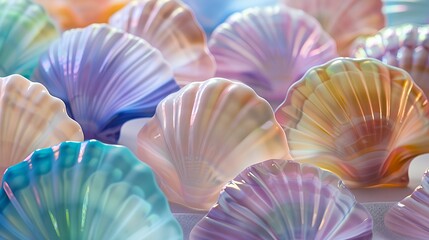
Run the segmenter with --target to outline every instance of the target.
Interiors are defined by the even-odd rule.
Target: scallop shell
[[[138,136],[137,152],[143,161],[150,165],[157,175],[158,182],[169,200],[196,209],[209,209],[216,200],[222,187],[243,169],[251,164],[269,159],[282,157],[288,153],[286,139],[282,130],[276,121],[269,105],[245,84],[231,82],[225,79],[215,78],[202,82],[189,84],[176,93],[169,96],[160,103],[154,118],[144,125]]]
[[[225,187],[221,193],[218,201],[209,212],[192,230],[190,239],[245,239],[249,240],[266,239],[342,239],[371,239],[372,233],[372,217],[361,204],[357,203],[352,193],[347,189],[339,178],[333,174],[310,165],[302,165],[293,161],[269,160],[247,168]]]
[[[165,197],[156,184],[152,171],[148,166],[142,163],[127,149],[123,147],[105,145],[96,141],[83,142],[85,143],[66,142],[54,147],[36,151],[25,161],[9,168],[5,173],[0,194],[0,238],[5,239],[182,239],[182,232],[178,223],[171,213]]]
[[[276,118],[285,130],[293,159],[303,162],[312,163],[335,173],[350,187],[403,186],[408,185],[408,168],[411,160],[418,155],[428,152],[429,138],[429,109],[428,102],[423,92],[417,86],[406,72],[400,69],[388,66],[375,59],[336,59],[322,66],[316,67],[311,70],[296,84],[292,86],[285,101],[276,112]]]
[[[365,35],[372,35],[385,26],[385,18],[382,12],[382,0],[309,0],[305,1],[287,0],[281,0],[287,5],[291,7],[301,9],[313,16],[319,21],[322,26],[335,40],[337,45],[338,51],[341,56],[349,56],[351,46],[354,40],[358,37]]]
[[[60,100],[51,96],[48,92],[45,87],[37,83],[33,83],[19,75],[12,75],[4,78],[0,78],[0,179],[2,178],[4,170],[8,167],[23,160],[32,152],[37,149],[54,145],[64,141],[70,140],[79,141],[83,140],[83,134],[80,126],[67,115],[64,103]]]
[[[112,16],[109,21],[111,25],[117,27],[144,39],[161,52],[166,60],[172,66],[176,81],[182,86],[193,81],[200,81],[205,80],[214,76],[216,66],[214,59],[207,47],[205,34],[197,22],[192,12],[180,2],[175,0],[143,0],[132,2]]]
[[[118,140],[120,129],[123,123],[130,119],[153,116],[160,100],[171,93],[176,91],[180,88],[174,81],[172,71],[159,52],[143,40],[106,25],[92,25],[86,28],[65,31],[60,40],[54,43],[50,48],[48,53],[42,56],[39,66],[34,75],[34,80],[43,83],[51,93],[65,101],[69,113],[82,127],[86,139],[98,139],[108,143],[114,143]]]
[[[396,204],[387,212],[384,219],[385,221],[385,226],[390,230],[407,238],[405,239],[427,240],[429,233],[429,169],[424,174],[420,186],[418,186],[412,194]]]
[[[42,7],[27,0],[0,0],[0,60],[0,77],[4,77],[13,74],[19,74],[25,77],[30,77],[37,65],[40,56],[48,49],[49,45],[59,34]]]
[[[311,67],[320,64],[337,57],[335,43],[329,35],[324,32],[316,20],[302,11],[280,6],[275,7],[253,8],[234,14],[223,24],[219,26],[213,34],[209,43],[210,49],[215,57],[217,65],[217,76],[239,80],[251,86],[259,95],[268,100],[273,107],[277,107],[284,99],[288,88],[296,81]]]
[[[429,24],[429,14],[428,16],[429,8],[429,1],[425,0],[383,0],[383,12],[386,17],[387,26],[393,26],[410,23],[417,24]]]

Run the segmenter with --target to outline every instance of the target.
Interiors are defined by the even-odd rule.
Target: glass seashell
[[[382,12],[382,0],[309,0],[305,1],[287,0],[282,0],[285,4],[291,7],[300,9],[313,16],[319,21],[325,31],[329,33],[333,37],[336,42],[338,51],[341,56],[349,56],[351,47],[354,40],[358,37],[365,35],[372,35],[385,26],[385,18]]]
[[[109,21],[110,25],[117,27],[144,39],[161,52],[166,60],[173,69],[176,81],[182,86],[193,81],[200,81],[205,80],[214,76],[216,66],[214,59],[207,46],[205,34],[197,22],[191,10],[179,1],[173,0],[142,0],[132,2],[112,16]]]
[[[64,103],[60,100],[50,95],[44,86],[38,83],[33,83],[19,75],[12,75],[0,79],[0,179],[2,178],[4,170],[10,166],[23,160],[32,152],[37,149],[51,146],[67,140],[79,141],[83,141],[83,134],[80,126],[67,115]]]
[[[429,14],[428,16],[429,8],[429,1],[425,0],[383,0],[383,12],[386,17],[387,26],[394,26],[404,24],[429,24]]]
[[[0,77],[3,77],[14,74],[19,74],[29,78],[37,66],[39,58],[48,48],[50,43],[59,36],[59,34],[43,8],[35,4],[28,0],[0,0],[0,60]]]
[[[384,28],[375,35],[361,38],[356,41],[352,56],[360,58],[375,58],[393,66],[401,68],[407,71],[427,95],[429,94],[429,85],[428,81],[429,77],[429,25],[418,26],[416,25],[407,24],[399,26]]]
[[[62,37],[51,46],[48,53],[42,56],[39,66],[34,74],[33,79],[45,85],[52,94],[60,98],[66,103],[69,115],[81,125],[86,139],[97,139],[107,143],[114,143],[118,140],[120,129],[123,123],[130,119],[154,116],[158,102],[169,94],[178,90],[179,86],[175,83],[171,69],[162,56],[160,52],[141,39],[106,25],[92,25],[86,28],[70,30],[63,33]]]
[[[424,240],[428,239],[429,233],[429,223],[428,219],[429,205],[429,170],[426,170],[421,181],[421,185],[416,188],[413,193],[394,205],[392,207],[386,214],[384,218],[386,227],[395,233],[403,236],[407,239]]]
[[[190,239],[245,239],[249,240],[270,239],[302,239],[315,240],[336,239],[340,240],[347,239],[372,239],[372,217],[363,206],[356,201],[354,195],[347,189],[339,178],[333,174],[311,165],[300,164],[292,161],[276,160],[268,160],[248,167],[224,187],[217,202],[208,213],[191,231]]]
[[[156,184],[153,173],[149,167],[139,161],[129,150],[124,147],[103,144],[97,141],[81,142],[65,142],[51,148],[42,149],[34,152],[28,159],[6,170],[0,194],[0,238],[7,239],[182,239],[182,231],[178,223],[171,213],[165,197]]]
[[[337,174],[350,187],[406,186],[408,182],[408,168],[411,160],[418,155],[428,152],[429,138],[429,108],[427,99],[422,91],[404,70],[388,66],[375,59],[354,59],[340,58],[312,69],[296,84],[291,87],[285,101],[276,111],[276,118],[285,131],[293,160],[314,164]]]
[[[310,67],[321,64],[338,56],[336,52],[335,42],[320,26],[316,20],[299,10],[278,6],[273,7],[257,8],[248,9],[240,13],[236,13],[216,29],[209,42],[210,49],[215,57],[217,65],[216,76],[239,80],[252,87],[257,93],[268,101],[275,108],[283,101],[290,86],[301,77]]]
[[[154,117],[145,124],[138,134],[137,153],[145,163],[149,164],[156,174],[161,188],[171,202],[175,202],[194,209],[209,209],[216,200],[222,187],[247,166],[272,158],[279,158],[288,154],[286,139],[282,130],[276,121],[269,105],[246,85],[219,78],[214,78],[203,82],[192,83],[161,101]]]

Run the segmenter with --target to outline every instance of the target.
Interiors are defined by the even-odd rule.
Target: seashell
[[[39,66],[36,70],[33,79],[44,84],[52,94],[60,98],[66,103],[69,115],[81,125],[86,139],[96,139],[109,143],[114,143],[118,140],[120,128],[124,122],[131,119],[145,117],[151,117],[155,112],[158,102],[169,94],[178,90],[179,86],[175,83],[171,69],[162,56],[160,52],[141,39],[106,25],[92,25],[86,28],[65,31],[60,40],[56,42],[50,47],[49,52],[42,56]]]
[[[205,34],[197,22],[192,12],[185,5],[178,1],[174,0],[144,0],[132,2],[112,16],[109,21],[112,26],[117,27],[144,39],[161,52],[168,63],[172,66],[176,81],[182,86],[193,81],[200,81],[205,80],[214,76],[216,66],[214,59],[208,49]]]
[[[429,2],[426,0],[383,0],[383,12],[386,17],[387,26],[394,26],[404,24],[429,24],[429,18],[428,14],[429,10]]]
[[[393,66],[401,68],[407,71],[428,96],[429,92],[429,85],[428,81],[429,77],[429,25],[420,26],[408,24],[399,26],[384,28],[375,35],[361,38],[356,41],[356,45],[352,53],[353,56],[360,58],[375,58]]]
[[[386,214],[384,219],[386,227],[397,234],[407,237],[406,239],[425,240],[429,237],[429,223],[428,219],[429,205],[429,170],[427,170],[422,178],[421,185],[416,188],[413,193],[394,205]]]
[[[344,0],[340,1],[336,0],[310,0],[306,1],[286,0],[282,0],[285,4],[291,7],[300,9],[313,16],[319,21],[325,31],[329,33],[333,37],[336,42],[338,51],[341,56],[349,56],[352,44],[356,38],[365,35],[372,35],[385,26],[385,18],[382,12],[382,0]]]
[[[30,77],[37,65],[40,56],[48,49],[49,45],[59,34],[43,8],[35,4],[28,0],[0,0],[0,59],[2,60],[0,64],[0,77],[4,77],[13,74],[19,74],[25,77]]]
[[[211,51],[215,57],[217,65],[217,76],[224,77],[241,81],[252,87],[258,94],[267,100],[275,108],[284,100],[288,88],[303,75],[310,67],[321,64],[338,56],[336,52],[335,42],[328,34],[324,32],[316,20],[301,11],[279,6],[273,7],[253,8],[234,14],[226,22],[219,26],[213,34],[209,43]]]
[[[125,147],[106,145],[96,141],[83,142],[65,142],[53,147],[36,151],[25,161],[9,168],[5,173],[0,194],[0,238],[5,239],[182,239],[182,231],[178,223],[171,213],[165,197],[156,184],[153,173],[149,167],[141,162]]]
[[[0,78],[0,179],[2,178],[4,170],[8,167],[23,160],[32,152],[37,149],[51,146],[67,140],[79,141],[83,140],[83,134],[80,126],[67,115],[64,103],[60,100],[50,95],[44,86],[38,83],[33,83],[19,75],[12,75],[4,78]]]
[[[232,181],[225,186],[221,193],[218,201],[201,221],[191,230],[190,239],[245,239],[249,240],[268,239],[372,239],[372,217],[362,205],[356,202],[355,198],[338,177],[331,173],[310,165],[300,164],[292,161],[276,160],[269,160],[247,168]]]
[[[189,84],[176,93],[169,96],[160,102],[154,117],[145,124],[138,134],[137,153],[141,160],[149,164],[156,174],[158,182],[169,201],[181,204],[194,209],[209,209],[216,200],[222,187],[245,167],[274,157],[278,158],[288,154],[286,139],[282,130],[276,121],[269,105],[246,85],[219,78],[215,78],[202,82],[197,82]]]
[[[293,159],[302,162],[311,163],[337,174],[349,187],[407,186],[408,182],[408,168],[411,160],[418,155],[428,152],[429,136],[429,111],[428,102],[422,90],[416,85],[408,74],[403,70],[386,65],[376,59],[356,59],[337,59],[308,71],[304,78],[291,87],[285,101],[276,111],[276,117],[286,134]]]

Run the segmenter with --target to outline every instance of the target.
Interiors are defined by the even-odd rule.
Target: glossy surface
[[[395,26],[403,24],[407,24],[411,23],[416,24],[429,24],[429,14],[428,16],[429,8],[429,1],[425,0],[383,0],[383,13],[385,14],[387,22],[387,26]]]
[[[67,115],[64,103],[60,100],[50,95],[44,86],[38,83],[33,83],[19,75],[12,75],[0,79],[0,180],[6,168],[23,160],[36,149],[52,146],[64,141],[83,141],[83,134],[80,126]]]
[[[320,64],[337,57],[335,43],[331,37],[324,31],[316,20],[302,11],[284,7],[276,6],[277,7],[253,8],[233,15],[223,24],[219,26],[213,34],[209,43],[211,51],[215,57],[217,64],[216,76],[239,80],[250,86],[261,96],[269,101],[271,105],[275,108],[283,101],[290,86],[301,77],[311,67]]]
[[[247,168],[232,181],[226,185],[221,194],[217,203],[201,221],[192,230],[190,239],[280,239],[367,239],[371,239],[372,233],[372,218],[363,206],[356,202],[355,198],[338,177],[333,174],[310,165],[302,165],[293,161],[275,160],[269,160]]]
[[[337,174],[349,187],[404,186],[408,185],[408,166],[413,158],[428,151],[427,147],[429,143],[429,109],[428,102],[422,90],[418,88],[407,73],[403,70],[388,66],[375,59],[368,59],[356,60],[346,58],[332,61],[324,65],[314,68],[307,73],[304,78],[291,88],[285,101],[276,112],[276,118],[285,130],[292,156],[295,160],[314,164],[327,169]]]
[[[199,25],[190,9],[180,2],[175,0],[143,0],[132,2],[112,16],[109,21],[110,25],[117,27],[144,39],[161,52],[168,63],[172,66],[176,81],[182,86],[194,81],[202,81],[214,76],[216,66],[214,59],[207,47],[205,34]]]
[[[215,78],[201,83],[192,83],[184,87],[178,92],[167,97],[159,104],[155,116],[139,131],[137,151],[141,160],[149,164],[157,175],[158,182],[169,200],[196,209],[209,209],[216,200],[222,187],[247,166],[272,158],[279,158],[289,154],[284,133],[275,120],[273,112],[267,102],[259,97],[246,85],[229,81],[225,79]]]
[[[109,143],[115,143],[119,136],[119,132],[123,123],[131,119],[152,116],[159,101],[169,94],[179,89],[173,78],[171,69],[162,56],[160,52],[141,39],[113,28],[107,25],[92,25],[86,28],[70,30],[65,32],[60,39],[51,46],[48,53],[42,56],[39,66],[33,79],[44,84],[53,95],[59,97],[66,103],[69,115],[81,125],[86,139],[96,139]]]

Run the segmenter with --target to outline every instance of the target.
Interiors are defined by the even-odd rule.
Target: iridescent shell
[[[184,87],[180,91],[165,98],[159,105],[155,115],[140,131],[138,137],[137,152],[143,161],[150,165],[156,174],[161,188],[169,200],[195,209],[209,209],[216,200],[223,186],[247,166],[267,159],[283,157],[288,154],[286,139],[283,131],[276,121],[270,106],[245,84],[231,82],[225,79],[215,78],[202,82],[192,83]]]
[[[270,102],[274,108],[283,101],[290,86],[301,77],[311,67],[320,64],[337,57],[335,43],[331,37],[323,31],[320,25],[315,19],[301,11],[281,6],[253,8],[234,14],[223,24],[219,26],[213,34],[209,43],[210,49],[215,57],[217,65],[216,76],[239,80],[250,86],[261,96]]]
[[[33,83],[19,75],[12,75],[4,78],[0,78],[0,180],[6,168],[23,160],[32,152],[37,149],[51,146],[67,140],[83,141],[83,134],[80,126],[67,115],[64,103],[60,100],[50,95],[44,86],[38,83]]]
[[[293,161],[275,160],[269,160],[247,168],[232,181],[226,185],[221,193],[218,201],[208,213],[191,231],[190,239],[244,239],[248,240],[293,239],[323,240],[328,239],[372,239],[372,217],[362,205],[356,202],[354,195],[347,189],[339,178],[331,173],[310,165],[302,165]]]
[[[182,86],[193,81],[200,81],[205,80],[214,76],[216,66],[214,59],[208,49],[206,42],[206,36],[197,22],[193,14],[185,5],[178,1],[174,0],[142,0],[132,2],[112,16],[109,21],[110,25],[117,27],[144,39],[161,52],[168,63],[172,66],[176,81]]]
[[[296,84],[292,86],[285,101],[276,111],[276,118],[285,130],[293,159],[303,162],[311,163],[336,173],[349,187],[402,186],[406,186],[408,182],[408,168],[411,160],[418,155],[429,152],[429,108],[427,99],[422,91],[404,70],[388,66],[375,59],[363,59],[357,60],[344,58],[334,60],[326,64],[312,69]]]
[[[373,36],[365,37],[358,39],[352,52],[352,56],[363,58],[368,57],[378,59],[390,65],[401,68],[407,71],[427,95],[429,94],[429,25],[419,26],[409,24],[394,27],[390,27],[383,29]]]
[[[43,8],[35,4],[28,0],[0,0],[0,60],[0,77],[4,77],[13,74],[19,74],[25,77],[30,77],[37,65],[40,56],[48,49],[49,45],[59,34]]]
[[[394,26],[398,25],[411,23],[416,24],[429,24],[429,1],[425,0],[383,0],[383,12],[386,17],[388,27],[389,26]]]
[[[172,72],[169,66],[163,58],[160,52],[141,39],[106,25],[92,25],[86,28],[71,30],[64,32],[60,40],[55,42],[41,59],[33,79],[44,84],[53,95],[59,97],[66,103],[69,115],[81,125],[86,139],[98,139],[108,143],[115,143],[119,137],[119,132],[122,124],[128,120],[143,117],[150,117],[155,113],[156,107],[160,100],[171,93],[176,91],[180,88],[174,81]]]
[[[289,0],[281,0],[287,5],[291,7],[301,9],[313,16],[320,22],[322,26],[335,40],[337,44],[338,51],[341,56],[349,56],[351,45],[356,38],[365,35],[372,35],[385,26],[385,18],[382,12],[382,0],[309,0],[305,1]]]
[[[406,237],[406,239],[427,240],[429,235],[429,170],[427,170],[422,178],[421,185],[416,188],[413,193],[394,205],[386,214],[384,219],[385,221],[385,225],[389,230]]]
[[[85,143],[66,142],[56,146],[36,151],[26,160],[6,170],[0,194],[0,238],[5,239],[161,239],[182,239],[182,231],[178,223],[171,213],[165,197],[156,184],[153,173],[149,167],[141,162],[125,147],[106,145],[96,141],[83,142]]]

